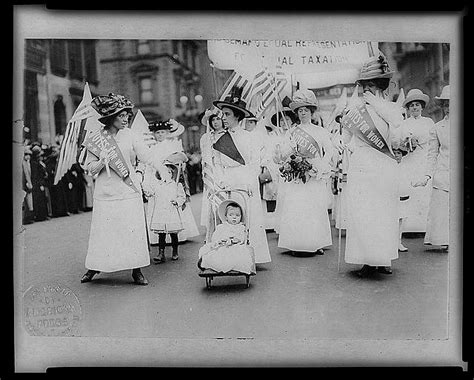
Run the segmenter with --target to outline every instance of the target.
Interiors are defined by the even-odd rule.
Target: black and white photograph
[[[308,14],[145,12],[49,10],[40,5],[16,5],[13,14],[13,247],[15,372],[42,372],[55,367],[278,367],[451,366],[468,368],[462,358],[462,288],[463,230],[461,13],[416,15]]]

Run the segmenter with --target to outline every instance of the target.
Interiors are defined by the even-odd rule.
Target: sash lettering
[[[299,127],[298,126],[293,129],[292,134],[292,138],[295,142],[297,146],[298,153],[305,157],[310,158],[314,158],[317,152],[321,157],[321,151],[319,146],[315,139],[309,134]]]
[[[348,129],[371,147],[392,158],[395,159],[393,154],[384,138],[380,133],[363,103],[351,109],[342,117],[341,122],[342,126]]]
[[[110,135],[105,129],[100,129],[86,137],[85,141],[83,143],[87,150],[98,158],[102,149],[108,149],[112,152],[109,155],[109,166],[124,182],[126,184],[139,193],[139,191],[133,183],[129,175],[130,173],[121,151],[112,135]]]

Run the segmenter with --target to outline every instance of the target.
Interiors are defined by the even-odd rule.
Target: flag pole
[[[337,197],[338,195],[338,202],[339,204],[336,222],[339,221],[338,236],[338,259],[337,270],[340,274],[341,253],[342,231],[342,204],[343,204],[341,195],[342,191],[342,177],[338,176],[338,180],[336,188],[338,192]],[[341,175],[343,175],[342,166],[344,155],[345,149],[340,155],[340,163]],[[339,121],[339,134],[342,139],[342,125]]]

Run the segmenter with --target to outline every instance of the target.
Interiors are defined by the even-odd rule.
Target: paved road
[[[259,266],[257,275],[251,278],[250,287],[246,289],[244,277],[215,278],[212,289],[206,289],[204,279],[198,276],[196,264],[198,248],[202,245],[203,235],[191,239],[180,245],[180,259],[176,262],[169,260],[163,265],[151,265],[143,270],[150,283],[144,287],[133,285],[129,271],[98,275],[92,283],[80,284],[80,278],[85,271],[84,264],[88,241],[91,213],[87,212],[25,226],[25,248],[21,271],[23,292],[30,286],[46,281],[56,281],[70,288],[77,295],[83,311],[81,335],[92,337],[237,338],[284,338],[427,339],[445,339],[447,334],[448,280],[448,254],[425,248],[421,237],[406,238],[404,243],[410,250],[393,263],[393,275],[378,275],[371,279],[358,279],[350,273],[358,267],[343,263],[337,273],[338,231],[333,229],[333,247],[322,256],[304,257],[292,257],[277,247],[277,236],[273,231],[267,234],[273,262]],[[199,220],[200,195],[195,195],[192,202],[194,216]],[[170,247],[166,254],[170,258]]]

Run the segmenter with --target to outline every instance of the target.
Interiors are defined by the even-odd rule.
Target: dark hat
[[[387,61],[385,55],[381,54],[377,57],[370,57],[363,65],[360,72],[359,79],[357,80],[368,80],[378,78],[391,78],[394,73],[390,68]]]
[[[129,99],[122,95],[111,93],[107,95],[99,95],[92,99],[91,103],[92,107],[101,115],[98,119],[101,123],[105,119],[111,116],[118,114],[124,110],[128,110],[131,112],[134,106],[134,105]]]
[[[241,95],[244,87],[238,87],[234,86],[231,91],[229,95],[223,100],[218,100],[213,102],[214,105],[220,109],[227,107],[238,110],[244,114],[244,118],[253,117],[255,116],[246,108],[247,106],[246,102],[241,99]]]
[[[154,132],[160,130],[167,130],[171,131],[173,127],[173,125],[167,120],[165,121],[159,121],[151,122],[148,127],[151,132]]]

